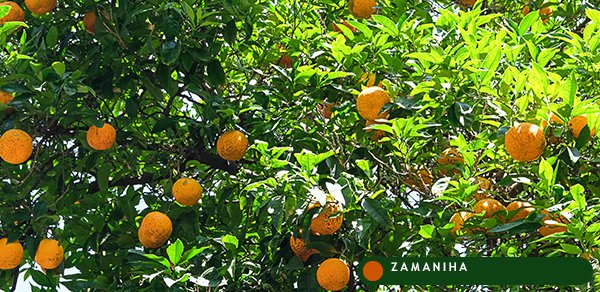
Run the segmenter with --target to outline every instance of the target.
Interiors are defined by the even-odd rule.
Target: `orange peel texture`
[[[7,162],[11,164],[21,164],[27,161],[31,155],[33,150],[32,138],[29,134],[21,130],[16,129],[12,129],[5,132],[0,138],[0,157]]]

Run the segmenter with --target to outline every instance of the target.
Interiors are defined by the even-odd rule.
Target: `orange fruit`
[[[372,14],[376,13],[375,12],[375,8],[373,8],[377,5],[375,0],[350,0],[348,5],[349,11],[351,14],[357,18],[370,18]]]
[[[454,164],[458,163],[462,163],[465,161],[464,160],[461,154],[456,148],[450,147],[445,149],[437,160],[439,164],[444,165]]]
[[[542,128],[536,125],[529,123],[521,123],[510,128],[506,134],[505,139],[505,149],[513,159],[523,162],[529,162],[535,160],[541,156],[544,150],[546,143]]]
[[[319,254],[319,251],[315,249],[307,249],[306,247],[307,243],[302,240],[302,238],[295,238],[292,233],[290,237],[290,246],[292,250],[297,256],[301,258],[303,262],[305,262],[309,259],[311,255],[315,254]],[[302,235],[302,230],[300,229],[298,234]]]
[[[432,185],[433,181],[433,176],[431,172],[427,169],[426,168],[422,168],[418,170],[416,175],[412,174],[410,175],[416,178],[416,182],[411,178],[413,177],[408,177],[406,180],[407,184],[412,187],[428,187]]]
[[[372,141],[378,141],[386,135],[386,132],[382,130],[377,130],[373,135],[371,138]],[[368,127],[373,124],[380,124],[378,123],[370,120],[366,120],[365,128],[366,127]],[[371,129],[366,129],[365,131],[368,133],[369,133],[373,130]]]
[[[112,147],[116,140],[116,131],[112,125],[105,123],[101,128],[95,127],[97,126],[92,126],[88,129],[86,137],[88,143],[90,147],[96,150],[106,150]]]
[[[476,192],[474,196],[477,202],[484,199],[489,198],[489,194],[488,191],[491,187],[491,182],[487,179],[479,176],[475,178],[475,182],[479,187]]]
[[[202,198],[203,189],[201,185],[194,179],[190,178],[179,178],[175,183],[172,188],[172,192],[177,202],[184,206],[192,206],[198,202]]]
[[[22,245],[17,241],[8,244],[8,238],[2,238],[0,241],[0,270],[10,270],[15,268],[19,266],[22,261],[24,252]]]
[[[361,91],[356,102],[357,109],[360,116],[367,120],[371,120],[372,121],[378,119],[387,117],[387,112],[381,113],[383,106],[391,102],[389,94],[380,87],[376,86],[368,87]]]
[[[33,150],[32,140],[31,136],[27,133],[21,130],[16,129],[12,129],[5,132],[0,138],[0,157],[7,162],[11,164],[19,164],[23,163],[27,161],[31,155]]]
[[[292,58],[288,55],[287,54],[283,54],[276,62],[276,64],[282,67],[287,68],[291,68],[293,63],[293,62]]]
[[[525,219],[531,212],[535,210],[532,206],[532,205],[526,202],[514,201],[510,203],[506,206],[506,211],[509,212],[516,210],[520,210],[510,219],[510,222],[512,222]]]
[[[543,236],[547,236],[555,233],[567,231],[567,227],[563,226],[557,226],[558,223],[568,224],[570,222],[566,217],[561,214],[550,214],[548,211],[544,210],[541,212],[548,215],[542,219],[543,226],[538,229],[538,232]]]
[[[542,20],[543,24],[546,24],[548,20],[552,13],[552,9],[549,7],[544,7],[540,9],[539,13]],[[522,12],[523,16],[524,16],[528,15],[531,11],[531,9],[529,6],[525,6],[522,8]]]
[[[217,142],[217,151],[220,156],[225,160],[234,161],[239,160],[243,158],[247,150],[249,142],[246,136],[241,132],[237,130],[233,130],[225,133],[220,136]]]
[[[318,268],[316,274],[317,280],[319,284],[322,288],[326,290],[337,291],[342,290],[348,284],[350,275],[350,271],[348,266],[341,260],[336,258],[330,258],[321,263]]]
[[[588,121],[587,116],[583,115],[578,116],[574,117],[569,121],[568,125],[571,131],[571,132],[575,138],[578,138],[581,131],[588,123]],[[596,128],[590,128],[590,137],[591,137],[595,136],[596,132]]]
[[[475,5],[476,1],[477,0],[459,0],[459,4],[460,4],[467,7],[473,7]]]
[[[332,109],[334,105],[334,103],[324,102],[320,102],[322,103],[317,104],[317,110],[321,116],[322,116],[327,119],[331,119],[332,115]]]
[[[454,226],[450,231],[452,235],[456,235],[457,232],[463,228],[464,224],[465,221],[474,216],[474,214],[470,212],[463,211],[455,213],[450,219],[450,222],[454,222]],[[464,233],[470,233],[470,230],[468,230]]]
[[[358,30],[346,21],[347,20],[340,19],[341,24],[342,24],[348,28],[353,32],[355,32]],[[337,24],[336,23],[332,23],[333,31],[336,32],[340,32],[340,30]]]
[[[86,13],[85,14],[83,18],[83,23],[86,31],[92,34],[95,34],[96,30],[95,24],[96,22],[96,15],[94,11],[90,11]]]
[[[0,103],[5,104],[9,103],[10,102],[14,99],[14,97],[11,93],[0,90]],[[1,21],[0,23],[1,25]]]
[[[169,238],[172,232],[172,223],[169,217],[162,213],[157,211],[154,211],[149,213],[144,217],[138,230],[138,237],[142,245],[147,248],[158,248],[162,246]]]
[[[546,120],[542,120],[540,126],[542,129],[543,130],[550,124],[556,125],[560,125],[563,124],[563,121],[556,115],[552,112],[551,111],[548,115],[548,119]]]
[[[45,14],[55,9],[57,2],[56,0],[25,0],[25,5],[32,13],[37,14]]]
[[[505,207],[498,201],[494,199],[489,198],[478,201],[474,206],[473,209],[475,213],[479,214],[485,212],[484,218],[489,218],[493,216],[496,212],[505,210]]]
[[[16,3],[12,1],[6,1],[0,3],[0,6],[10,6],[11,8],[8,14],[1,18],[0,19],[0,24],[2,24],[8,22],[17,21],[24,22],[25,20],[25,13],[21,7]]]
[[[311,233],[315,235],[330,235],[336,233],[341,227],[343,220],[342,208],[341,204],[335,201],[332,197],[328,196],[326,206],[318,215],[311,220],[310,229]],[[309,205],[308,210],[314,208],[321,207],[320,203],[316,202]]]
[[[57,240],[53,239],[42,239],[38,246],[35,256],[35,261],[44,269],[55,269],[61,264],[64,259],[64,250]]]

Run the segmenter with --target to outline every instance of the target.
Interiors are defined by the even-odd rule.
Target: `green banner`
[[[393,285],[573,285],[584,284],[593,280],[593,272],[591,264],[582,258],[574,257],[510,257],[456,257],[438,258],[416,257],[372,257],[364,260],[360,263],[358,273],[362,282],[370,284]]]

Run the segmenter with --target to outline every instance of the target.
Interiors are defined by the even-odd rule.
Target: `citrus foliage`
[[[240,1],[67,1],[22,1],[0,6],[0,91],[0,118],[0,179],[0,238],[20,242],[25,250],[19,269],[0,271],[0,289],[10,289],[16,274],[23,273],[44,288],[63,286],[75,290],[261,290],[366,289],[356,276],[355,263],[369,256],[582,256],[597,265],[600,225],[596,215],[600,207],[600,142],[594,130],[600,126],[600,9],[591,1],[427,1],[408,0]],[[536,126],[531,149],[504,143],[510,128],[527,123]],[[181,206],[173,184],[181,178],[190,178],[201,184]],[[0,245],[0,263],[20,255]],[[376,97],[376,102],[357,98],[363,92]],[[337,275],[324,263],[334,263]]]

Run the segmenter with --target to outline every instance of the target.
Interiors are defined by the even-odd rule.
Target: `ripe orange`
[[[348,266],[341,260],[336,258],[330,258],[321,263],[316,273],[317,280],[319,284],[322,288],[326,290],[337,291],[342,290],[348,284],[350,275],[350,271]]]
[[[86,137],[88,143],[90,147],[96,150],[106,150],[112,147],[116,140],[116,131],[112,125],[105,123],[101,128],[95,127],[97,126],[92,126],[88,129]]]
[[[539,126],[529,123],[521,123],[510,128],[506,134],[505,139],[505,146],[506,150],[513,159],[523,162],[529,162],[535,160],[541,156],[545,148],[546,142],[543,131]]]
[[[532,206],[532,205],[526,202],[514,201],[510,203],[506,206],[506,211],[509,212],[516,210],[520,210],[510,219],[510,222],[512,222],[525,219],[531,212],[535,210]]]
[[[8,238],[2,238],[0,241],[0,270],[10,270],[15,268],[19,266],[22,261],[24,251],[22,246],[19,241],[8,243]]]
[[[5,104],[9,103],[10,102],[14,99],[14,97],[11,93],[0,90],[0,103]],[[1,25],[1,21],[0,23]]]
[[[95,34],[96,30],[95,26],[96,20],[96,15],[94,11],[89,11],[84,15],[83,22],[84,26],[86,31],[92,34]]]
[[[303,262],[305,262],[309,259],[311,255],[318,254],[319,254],[319,251],[315,249],[307,249],[306,247],[307,243],[302,240],[302,238],[295,238],[292,233],[290,237],[290,246],[292,250],[297,256],[301,258]],[[302,235],[302,230],[300,229],[298,234]]]
[[[16,129],[12,129],[5,132],[0,138],[0,157],[7,162],[11,164],[19,164],[23,163],[28,160],[32,153],[33,149],[32,140],[31,136],[27,133],[21,130]]]
[[[548,115],[548,119],[546,120],[542,120],[540,126],[542,129],[542,130],[546,128],[549,124],[558,125],[564,124],[563,123],[563,121],[556,115],[552,112],[551,111]]]
[[[45,14],[55,9],[57,2],[56,0],[25,0],[25,4],[26,6],[32,13],[37,14]]]
[[[353,32],[355,32],[358,30],[346,21],[347,20],[340,19],[341,24],[342,24],[348,28]],[[340,30],[337,24],[336,23],[332,23],[332,27],[334,32],[340,32]]]
[[[154,211],[149,213],[144,217],[138,230],[138,237],[142,245],[147,248],[158,248],[162,246],[169,238],[172,232],[172,223],[169,217],[162,213],[157,211]]]
[[[377,5],[375,0],[350,0],[348,5],[349,11],[351,14],[357,18],[370,18],[372,14],[376,13],[375,12],[375,8],[373,8]]]
[[[465,161],[464,160],[461,154],[456,148],[450,147],[445,149],[437,160],[439,164],[444,165],[454,164],[458,163],[462,163]]]
[[[479,176],[475,178],[475,184],[478,184],[479,187],[476,192],[474,196],[477,202],[484,199],[489,198],[489,194],[488,191],[491,187],[491,182],[487,179]]]
[[[378,141],[386,135],[386,132],[382,130],[377,130],[373,135],[371,138],[372,141]],[[378,123],[370,120],[366,120],[365,128],[366,127],[368,127],[373,124],[380,124]],[[373,130],[370,129],[366,129],[366,132],[369,133]]]
[[[567,224],[571,222],[565,217],[561,214],[549,214],[549,212],[543,209],[542,213],[548,215],[542,219],[543,226],[538,229],[538,232],[543,236],[547,236],[555,233],[568,231],[565,226],[556,226],[560,223]]]
[[[286,54],[283,54],[276,62],[276,64],[282,67],[287,68],[291,68],[293,63],[292,57]]]
[[[184,206],[192,206],[198,202],[202,198],[203,189],[201,185],[194,179],[190,178],[179,178],[175,183],[172,188],[172,192],[177,202]]]
[[[317,104],[317,110],[320,115],[327,119],[331,119],[332,115],[332,109],[334,105],[334,103],[324,102],[320,102],[322,103]]]
[[[456,213],[450,218],[450,222],[454,222],[454,227],[450,230],[451,234],[456,235],[457,232],[463,228],[464,224],[465,221],[474,216],[474,214],[470,212],[462,211],[457,213]],[[470,233],[470,229],[465,231],[466,234]]]
[[[578,116],[574,117],[569,121],[568,125],[571,131],[571,132],[575,138],[578,138],[581,131],[588,123],[588,121],[587,116],[583,115]],[[596,132],[596,128],[590,128],[590,137],[591,137],[595,136]]]
[[[498,201],[494,199],[489,198],[478,201],[474,206],[473,209],[475,213],[479,214],[485,212],[484,218],[488,218],[492,217],[495,213],[505,210],[505,207]],[[503,220],[502,216],[501,218],[500,217],[501,221]]]
[[[217,142],[217,151],[220,156],[225,160],[234,161],[239,160],[243,158],[247,150],[249,142],[246,136],[241,132],[237,130],[233,130],[225,133],[221,135]]]
[[[23,22],[25,21],[25,13],[21,7],[16,3],[12,1],[11,1],[0,2],[0,6],[10,6],[11,8],[8,14],[1,18],[0,19],[0,24],[4,24],[6,22],[18,21]]]
[[[328,196],[326,207],[315,217],[311,220],[310,229],[311,233],[315,235],[330,235],[336,233],[340,229],[343,222],[342,206],[332,198],[333,197]],[[309,205],[308,210],[322,206],[317,202]]]
[[[543,24],[546,24],[548,20],[552,13],[552,9],[549,7],[544,7],[540,9],[539,13],[542,20]],[[522,8],[522,12],[523,16],[524,16],[528,15],[531,11],[531,9],[529,6],[525,6]]]
[[[372,86],[364,89],[359,95],[356,104],[359,115],[365,119],[372,121],[378,119],[387,117],[387,112],[381,113],[383,106],[391,102],[389,94],[380,87],[376,86]]]
[[[460,4],[467,7],[473,7],[475,5],[476,1],[477,0],[459,0],[459,4]]]
[[[408,178],[407,181],[411,186],[418,185],[430,186],[433,182],[433,176],[431,172],[427,169],[425,168],[421,168],[417,173],[419,177],[416,183],[411,180],[413,179]]]
[[[35,260],[42,268],[48,270],[57,268],[61,264],[64,259],[64,250],[57,240],[53,239],[42,239],[38,246],[35,256]]]

